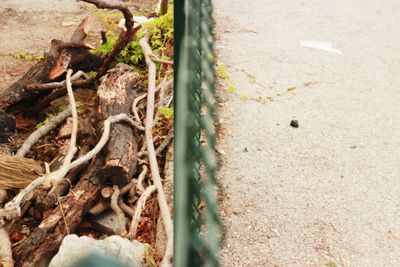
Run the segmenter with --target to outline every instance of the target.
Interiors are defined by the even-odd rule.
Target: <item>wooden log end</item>
[[[123,185],[127,184],[130,180],[130,176],[126,169],[121,166],[107,164],[100,170],[99,174],[105,179],[109,181],[114,185]]]
[[[101,192],[102,197],[106,199],[110,198],[113,193],[113,189],[110,187],[106,187],[102,189]]]

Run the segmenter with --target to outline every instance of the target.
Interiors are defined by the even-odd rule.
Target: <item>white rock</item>
[[[142,267],[145,263],[145,248],[149,245],[134,241],[132,242],[129,240],[116,235],[108,237],[102,240],[98,240],[84,236],[80,237],[76,235],[68,235],[63,240],[58,253],[50,262],[49,267],[71,267],[90,254],[94,253],[98,253],[119,261],[129,267]]]

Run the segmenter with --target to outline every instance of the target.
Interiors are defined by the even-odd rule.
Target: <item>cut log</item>
[[[57,185],[48,192],[46,188],[43,187],[39,190],[46,190],[42,194],[38,193],[35,202],[35,207],[39,208],[42,211],[50,210],[52,208],[57,204],[58,199],[62,196],[66,195],[66,194],[77,181],[79,176],[88,165],[89,164],[85,163],[73,169],[66,175],[65,179],[61,180]],[[85,146],[81,148],[80,156],[86,154],[89,150],[89,146]]]
[[[49,51],[45,56],[45,60],[37,63],[29,69],[27,73],[23,77],[0,93],[0,109],[4,110],[9,109],[9,107],[22,100],[27,101],[32,101],[40,95],[39,93],[32,91],[25,90],[25,87],[31,84],[44,83],[56,78],[63,74],[65,72],[68,65],[72,66],[74,68],[80,68],[83,70],[97,70],[101,65],[102,67],[103,60],[88,52],[89,46],[83,43],[84,38],[86,37],[89,25],[89,19],[85,18],[77,28],[71,38],[69,42],[65,42],[54,39],[51,42],[51,46]]]
[[[137,158],[137,138],[130,126],[122,123],[117,123],[112,126],[109,142],[107,147],[105,148],[107,156],[105,166],[101,169],[101,174],[108,179],[115,185],[122,185],[128,183],[132,176],[136,168]],[[134,86],[138,78],[137,74],[133,72],[129,66],[124,64],[119,64],[108,73],[99,87],[98,92],[100,108],[99,113],[105,118],[111,115],[116,115],[122,113],[129,114],[132,101],[132,86]]]
[[[104,75],[105,75],[115,62],[118,56],[124,48],[136,38],[136,32],[141,28],[140,24],[138,27],[134,27],[134,23],[133,17],[131,13],[127,7],[120,5],[118,5],[99,0],[78,0],[93,4],[97,7],[101,9],[115,9],[119,10],[123,13],[125,20],[125,24],[127,31],[123,31],[120,35],[114,46],[114,49],[102,60],[102,64],[97,73],[95,77],[89,79],[84,81],[78,81],[74,82],[75,88],[86,88],[92,85]],[[66,94],[66,87],[63,87],[56,90],[36,103],[36,108],[32,111],[36,112],[50,104],[50,102]],[[105,41],[104,34],[102,34],[103,42]]]
[[[46,61],[42,61],[44,62],[39,62],[32,66],[24,76],[10,86],[0,93],[0,109],[5,110],[11,105],[23,99],[31,99],[38,94],[34,92],[29,92],[24,90],[25,86],[32,83],[40,83],[48,81],[43,74],[46,65]]]
[[[115,169],[122,169],[122,172],[133,172],[136,165],[136,158],[137,144],[131,126],[117,123],[113,125],[110,134],[110,141],[104,152],[111,154],[115,152],[121,153],[121,147],[126,149],[120,154],[119,165],[115,164],[115,160],[110,160],[109,156],[105,156],[101,153],[97,155],[95,159],[86,170],[76,185],[73,189],[73,193],[68,194],[60,205],[47,213],[41,223],[31,233],[26,239],[15,245],[13,250],[16,266],[32,267],[37,266],[46,266],[46,260],[53,256],[58,249],[63,239],[66,235],[74,232],[90,209],[97,203],[101,196],[101,191],[105,185],[105,178],[109,178],[108,174],[113,173]],[[137,75],[131,71],[129,66],[121,64],[111,71],[104,80],[99,95],[101,101],[99,101],[99,111],[105,117],[126,111],[128,112],[131,105],[130,97],[129,97],[132,84],[136,81]],[[107,165],[112,163],[112,172]]]
[[[5,155],[0,155],[0,189],[19,189],[24,188],[31,182],[39,176],[44,175],[44,166],[40,163],[28,158],[17,157]]]
[[[47,211],[53,208],[57,203],[59,198],[67,194],[72,187],[76,184],[80,176],[87,167],[89,163],[85,163],[73,169],[66,175],[65,179],[62,180],[48,192],[48,187],[43,186],[39,189],[35,199],[35,207],[42,211]],[[92,137],[95,136],[94,123],[93,121],[87,118],[81,118],[78,123],[79,146],[80,148],[79,157],[81,157],[90,151],[90,148],[95,145],[96,140]],[[60,168],[67,153],[69,141],[65,141],[64,145],[58,150],[58,156],[51,162],[50,167],[53,170]],[[68,119],[66,124],[59,129],[58,139],[69,138],[72,132],[72,117],[71,120]]]
[[[16,263],[16,266],[32,267],[39,266],[47,266],[45,261],[54,255],[58,249],[64,237],[68,234],[73,232],[84,218],[87,212],[97,201],[100,195],[101,190],[103,187],[103,181],[101,175],[98,175],[98,171],[104,162],[104,157],[98,156],[81,178],[74,188],[74,194],[69,194],[66,198],[64,202],[53,210],[44,218],[40,224],[25,240],[14,247],[13,252]]]

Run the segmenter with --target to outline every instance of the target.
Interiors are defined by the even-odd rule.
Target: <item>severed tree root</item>
[[[157,198],[161,214],[165,227],[167,238],[167,244],[165,253],[161,265],[162,267],[172,266],[173,250],[173,225],[171,215],[163,188],[159,171],[157,160],[156,151],[155,151],[152,133],[154,116],[156,72],[156,65],[151,59],[151,55],[154,55],[148,43],[150,37],[146,34],[144,38],[140,39],[139,43],[144,52],[146,63],[148,67],[148,84],[147,101],[145,125],[145,134],[146,144],[150,166],[150,168],[154,184],[157,189]]]
[[[78,80],[73,83],[74,87],[85,88],[92,86],[103,76],[105,75],[115,61],[117,57],[120,53],[130,42],[134,40],[136,33],[141,27],[134,28],[134,22],[133,17],[131,13],[127,7],[120,5],[113,4],[100,0],[77,0],[84,2],[92,4],[101,9],[116,9],[122,12],[124,16],[125,20],[125,26],[127,30],[122,32],[117,40],[113,50],[107,55],[97,73],[94,77],[86,80]],[[66,90],[65,86],[53,91],[53,92],[42,99],[36,104],[35,111],[37,111],[45,107],[52,101],[66,94]]]

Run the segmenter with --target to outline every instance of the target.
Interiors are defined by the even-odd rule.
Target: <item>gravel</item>
[[[400,2],[395,0],[379,1],[344,0],[326,1],[214,0],[217,26],[216,44],[220,62],[227,68],[231,81],[222,81],[219,90],[219,117],[222,122],[218,148],[226,152],[220,172],[224,195],[222,214],[229,233],[220,256],[223,266],[323,266],[327,264],[342,266],[400,266],[400,260],[400,166],[400,123],[399,57],[400,29],[397,25]],[[317,40],[330,43],[341,51],[342,55],[299,46],[299,40]],[[302,126],[294,129],[287,123],[296,118]],[[229,85],[237,87],[236,93],[226,89]]]

